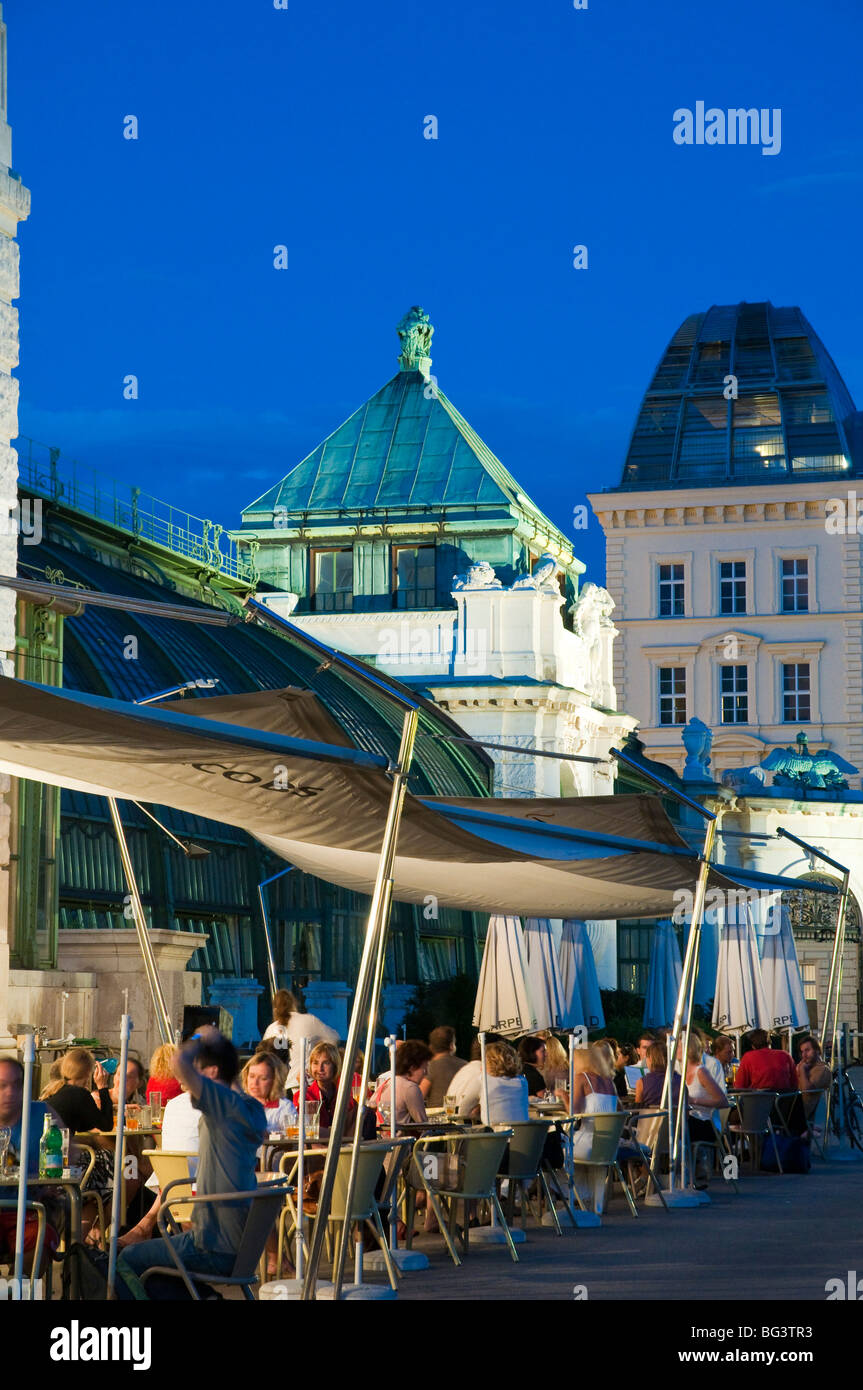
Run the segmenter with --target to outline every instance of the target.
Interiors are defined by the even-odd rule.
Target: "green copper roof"
[[[371,509],[390,506],[467,507],[485,504],[528,506],[538,511],[520,492],[511,475],[439,390],[435,396],[429,383],[419,371],[401,371],[284,478],[249,507],[244,512],[272,511],[279,506],[293,512],[339,509]]]
[[[430,358],[426,355],[432,330],[423,311],[414,308],[398,328],[403,345],[400,371],[284,478],[244,510],[244,524],[254,526],[262,515],[283,507],[289,514],[346,510],[367,511],[383,508],[463,509],[488,508],[527,513],[539,519],[545,528],[557,530],[518,486],[514,478],[439,389],[434,378],[429,376]]]

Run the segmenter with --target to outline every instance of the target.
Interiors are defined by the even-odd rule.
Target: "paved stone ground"
[[[639,1206],[638,1220],[631,1217],[618,1188],[600,1229],[569,1230],[561,1237],[530,1224],[527,1241],[518,1247],[520,1262],[515,1266],[505,1248],[471,1246],[467,1260],[457,1269],[444,1251],[440,1237],[419,1237],[415,1245],[430,1257],[430,1270],[402,1276],[398,1300],[572,1300],[574,1284],[586,1285],[589,1300],[653,1299],[670,1300],[825,1300],[825,1281],[856,1269],[863,1275],[863,1163],[816,1162],[809,1175],[742,1175],[739,1196],[717,1179],[710,1185],[711,1205],[671,1212]]]

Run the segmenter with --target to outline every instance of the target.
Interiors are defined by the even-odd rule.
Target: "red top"
[[[178,1080],[174,1077],[164,1078],[151,1077],[147,1083],[146,1092],[146,1102],[150,1104],[151,1093],[156,1092],[161,1094],[163,1107],[170,1100],[182,1094],[182,1088]]]
[[[735,1088],[774,1091],[795,1091],[799,1089],[799,1084],[796,1068],[789,1053],[782,1050],[766,1048],[752,1050],[745,1054],[740,1063],[735,1079]]]
[[[329,1099],[321,1093],[317,1082],[313,1081],[307,1085],[306,1094],[307,1112],[320,1106],[319,1115],[320,1127],[327,1129],[331,1128],[335,1107],[337,1093],[335,1089]],[[348,1107],[348,1117],[355,1113],[357,1107],[352,1098]],[[299,1109],[299,1090],[293,1094],[293,1102],[296,1108]]]

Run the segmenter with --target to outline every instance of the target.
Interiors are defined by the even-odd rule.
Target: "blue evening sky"
[[[421,303],[436,325],[433,368],[442,388],[552,519],[571,535],[596,580],[605,568],[601,532],[572,533],[571,513],[587,491],[616,483],[641,394],[668,339],[685,314],[719,303],[764,299],[800,305],[829,348],[857,403],[863,403],[860,252],[863,193],[859,69],[863,14],[859,0],[652,0],[590,0],[583,11],[567,0],[333,0],[290,0],[286,11],[265,0],[6,0],[13,163],[34,195],[31,218],[22,228],[21,433],[226,526],[394,373],[398,348],[395,325],[411,304]],[[781,108],[781,153],[771,157],[752,147],[676,146],[672,112],[702,100],[709,106]],[[123,400],[123,378],[138,375],[139,400]],[[123,139],[123,118],[138,116],[139,140]],[[289,269],[273,269],[275,245],[288,245]],[[575,244],[588,246],[588,269],[572,268]],[[440,123],[437,141],[422,137],[427,114]]]

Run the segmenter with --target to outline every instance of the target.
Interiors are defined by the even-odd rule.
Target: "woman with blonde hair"
[[[594,1045],[581,1049],[576,1049],[573,1054],[574,1084],[569,1113],[590,1116],[595,1114],[617,1112],[618,1099],[612,1079],[613,1065],[607,1047]],[[575,1185],[582,1202],[598,1216],[603,1210],[608,1170],[589,1169],[585,1172],[575,1165]],[[573,1134],[573,1157],[589,1158],[593,1147],[595,1128],[588,1117]]]
[[[546,1088],[549,1094],[553,1094],[560,1082],[565,1083],[568,1075],[568,1052],[557,1036],[550,1032],[538,1034],[545,1040],[546,1054],[544,1064],[540,1069],[546,1084]]]
[[[74,1133],[97,1129],[103,1132],[111,1132],[114,1121],[108,1074],[85,1047],[73,1047],[66,1052],[60,1062],[60,1080],[49,1083],[42,1095],[42,1100],[50,1097],[53,1107],[63,1120],[65,1126]]]
[[[332,1125],[341,1070],[341,1059],[338,1048],[332,1042],[319,1042],[311,1051],[308,1064],[309,1072],[312,1079],[306,1090],[306,1104],[311,1111],[318,1107],[320,1130],[329,1130]],[[356,1113],[356,1103],[351,1099],[348,1108],[348,1122],[346,1132],[352,1126]],[[299,1093],[295,1092],[294,1105],[298,1105]]]
[[[286,1066],[274,1053],[257,1052],[247,1062],[241,1072],[241,1083],[243,1091],[259,1101],[264,1107],[268,1131],[282,1131],[285,1125],[297,1123],[297,1111],[291,1100],[283,1096],[287,1074]]]
[[[146,1088],[145,1098],[147,1104],[151,1104],[151,1093],[160,1094],[162,1106],[182,1093],[182,1087],[173,1072],[173,1059],[178,1052],[175,1043],[164,1043],[152,1053],[149,1068],[150,1075]]]
[[[484,1124],[507,1124],[527,1121],[529,1117],[528,1102],[528,1083],[522,1072],[522,1065],[519,1055],[513,1047],[504,1041],[488,1043],[486,1050],[486,1063],[488,1102],[488,1113],[486,1109],[485,1087],[481,1087],[480,1098],[481,1117]]]

